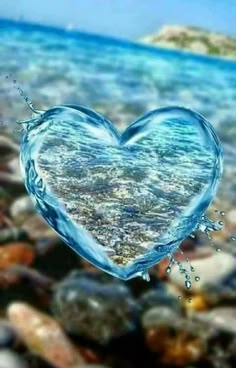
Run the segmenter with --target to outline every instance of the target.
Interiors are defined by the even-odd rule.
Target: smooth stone
[[[148,310],[144,314],[142,318],[142,325],[145,329],[158,327],[161,325],[170,325],[175,323],[179,316],[177,312],[172,309],[166,306],[157,306],[159,307],[154,307]]]
[[[0,350],[0,368],[28,368],[28,364],[17,354],[9,350]]]
[[[33,203],[28,195],[26,196],[22,196],[16,199],[13,203],[10,208],[10,212],[11,216],[17,223],[21,222],[31,215],[31,214],[35,212],[34,206]]]
[[[0,244],[8,243],[8,242],[24,240],[26,238],[26,234],[23,230],[16,227],[8,227],[10,228],[5,228],[0,230]]]
[[[20,167],[20,163],[18,155],[17,157],[15,157],[8,162],[8,167],[12,173],[19,177],[23,182],[23,180],[22,175]]]
[[[43,218],[36,214],[32,216],[23,223],[22,228],[28,235],[31,240],[33,241],[37,241],[45,237],[58,238],[57,234],[51,229]]]
[[[81,271],[83,272],[74,272],[57,285],[54,292],[52,305],[52,309],[57,319],[68,332],[93,340],[101,344],[105,344],[113,338],[119,337],[128,333],[135,329],[137,316],[139,309],[127,286],[122,282],[103,274],[102,275],[91,272]]]
[[[152,308],[160,306],[166,306],[178,311],[179,310],[181,305],[176,295],[167,290],[167,284],[162,283],[160,287],[155,288],[148,290],[142,294],[140,298],[139,297],[139,302],[143,312],[144,311],[145,311]]]
[[[84,363],[84,359],[66,335],[60,325],[50,316],[36,309],[25,303],[15,302],[8,307],[7,314],[10,321],[16,330],[19,336],[28,348],[30,352],[37,355],[57,368],[73,368],[77,365]]]
[[[18,156],[19,150],[19,146],[16,144],[10,139],[5,136],[1,136],[0,134],[0,162],[6,163],[4,162],[8,161],[17,154]]]
[[[191,262],[192,267],[196,270],[193,272],[189,271],[189,275],[190,275],[192,279],[192,283],[191,290],[196,291],[201,290],[210,285],[218,285],[231,274],[235,270],[236,264],[236,260],[234,256],[228,253],[221,251],[204,258],[193,260]],[[177,266],[173,266],[171,272],[169,276],[171,282],[182,288],[185,288],[185,281],[184,277],[180,272]],[[184,268],[189,269],[189,264],[182,262]],[[197,276],[201,277],[199,281],[195,282],[195,277]]]
[[[0,186],[2,186],[6,188],[7,190],[7,192],[11,192],[12,194],[17,195],[25,193],[25,188],[22,177],[19,176],[11,173],[4,172],[0,172]]]
[[[33,263],[35,256],[33,248],[27,243],[19,242],[12,242],[14,243],[9,243],[3,246],[0,246],[0,270],[5,270],[12,266],[17,265],[30,265]]]
[[[199,314],[198,318],[206,323],[211,325],[216,329],[230,333],[236,335],[236,308],[234,307],[219,307],[207,312]]]
[[[236,229],[236,209],[231,209],[230,211],[226,212],[225,218],[228,223],[229,226],[235,229]]]

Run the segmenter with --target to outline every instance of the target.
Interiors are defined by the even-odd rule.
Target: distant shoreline
[[[222,59],[236,61],[236,38],[228,36],[224,34],[218,33],[195,27],[175,25],[166,25],[161,28],[159,32],[145,36],[139,40],[143,43],[157,47],[175,50],[179,50],[197,55],[201,55],[219,58]]]

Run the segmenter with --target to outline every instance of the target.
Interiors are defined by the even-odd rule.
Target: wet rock
[[[82,271],[73,273],[57,286],[54,293],[52,307],[54,314],[67,331],[98,342],[104,344],[113,338],[119,337],[128,333],[134,329],[138,311],[137,305],[125,284],[104,274],[95,274],[91,272]]]
[[[84,363],[83,359],[79,353],[68,339],[59,325],[53,318],[39,311],[24,303],[14,303],[9,306],[7,313],[10,320],[22,340],[27,346],[30,351],[31,352],[39,356],[53,365],[58,368],[74,368]]]
[[[236,265],[236,260],[234,256],[228,253],[221,251],[204,258],[190,261],[192,266],[195,270],[195,272],[190,274],[193,281],[197,274],[200,278],[198,282],[192,282],[191,290],[194,291],[202,290],[204,288],[208,285],[217,285],[220,283],[232,273],[234,272]],[[181,274],[177,266],[174,266],[170,275],[170,280],[175,284],[182,288],[185,288],[185,284],[183,274]],[[183,263],[183,266],[188,270],[190,266],[186,263]]]
[[[24,243],[16,242],[14,243],[10,243],[4,246],[0,246],[0,270],[5,270],[14,265],[18,264],[27,265],[31,265],[34,259],[34,252],[32,247],[27,243]]]
[[[197,295],[192,295],[191,298],[188,297],[184,299],[184,306],[186,310],[187,311],[191,311],[200,312],[207,311],[209,308],[209,304],[204,294],[195,294]]]
[[[145,332],[145,336],[147,345],[150,350],[151,351],[160,355],[161,363],[173,366],[186,366],[200,361],[204,356],[206,352],[205,330],[203,325],[199,326],[199,324],[189,320],[167,307],[155,307],[146,312],[143,317],[142,322]]]
[[[10,324],[6,321],[2,320],[0,320],[0,349],[5,348],[9,348],[13,346],[16,342],[17,338],[16,339],[16,334],[14,330]]]
[[[0,136],[0,163],[2,162],[4,163],[10,160],[14,156],[19,154],[19,146],[13,142],[8,138],[4,136]]]
[[[28,368],[28,366],[26,362],[17,354],[9,350],[0,350],[0,368]]]
[[[20,167],[20,163],[19,156],[18,156],[14,158],[8,162],[8,167],[10,171],[11,172],[23,180],[21,171]]]
[[[140,305],[143,311],[145,311],[154,307],[159,306],[167,306],[175,310],[179,310],[181,306],[176,294],[172,293],[167,287],[167,283],[162,283],[157,287],[149,290],[143,293],[139,299]]]
[[[175,325],[175,321],[179,318],[179,314],[175,311],[168,307],[164,306],[157,306],[159,307],[154,307],[148,310],[143,316],[142,320],[142,324],[145,329],[151,328],[158,327],[161,325],[171,325],[171,324]]]
[[[200,314],[197,318],[202,321],[214,327],[215,329],[233,334],[236,336],[236,307],[218,307],[208,312]]]
[[[29,196],[22,196],[20,197],[14,201],[10,208],[10,212],[11,216],[15,222],[15,223],[19,224],[26,220],[30,215],[35,212],[33,204]]]
[[[53,239],[58,238],[58,235],[53,231],[42,217],[37,215],[33,215],[35,216],[31,216],[27,221],[26,220],[22,226],[22,228],[28,235],[31,240],[34,241],[40,240],[41,238],[48,237],[55,238]]]
[[[235,231],[236,229],[236,209],[234,208],[232,209],[226,213],[225,219],[228,225],[232,231]]]
[[[23,178],[17,175],[5,172],[0,172],[0,186],[1,186],[5,187],[8,192],[13,193],[15,194],[13,195],[18,195],[26,192],[25,187],[23,182]]]
[[[0,230],[0,244],[1,244],[14,241],[22,240],[26,239],[26,233],[22,230],[15,227],[8,227],[10,228],[5,228]]]

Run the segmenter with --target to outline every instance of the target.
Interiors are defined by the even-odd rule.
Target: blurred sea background
[[[86,6],[79,1],[68,9],[68,3],[60,0],[57,7],[36,1],[22,1],[14,5],[13,1],[0,3],[0,145],[0,361],[5,368],[29,368],[136,367],[187,367],[222,368],[235,367],[236,361],[236,242],[232,240],[236,234],[236,112],[235,108],[236,92],[236,31],[232,15],[236,13],[236,4],[229,0],[223,5],[216,4],[213,11],[211,0],[192,5],[185,1],[181,4],[176,0],[170,6],[170,1],[145,5],[123,0],[112,4],[88,1]],[[170,274],[166,273],[167,261],[162,262],[150,271],[151,281],[148,283],[140,279],[123,282],[101,272],[80,258],[67,247],[36,213],[24,187],[19,166],[19,143],[22,133],[15,121],[31,118],[31,112],[15,86],[19,86],[37,109],[44,110],[59,104],[77,104],[87,106],[106,116],[121,130],[149,110],[172,105],[184,106],[200,112],[211,122],[220,137],[224,150],[224,174],[216,199],[209,211],[209,216],[224,222],[223,230],[214,234],[212,240],[200,234],[188,239],[181,245],[195,270],[191,275],[201,279],[186,291],[183,276],[174,268]],[[184,255],[178,254],[177,259],[184,262]]]

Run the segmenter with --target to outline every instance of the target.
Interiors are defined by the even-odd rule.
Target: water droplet
[[[200,281],[200,277],[198,276],[196,276],[195,279],[196,282]]]
[[[236,241],[236,237],[231,237],[232,242],[233,241]]]
[[[186,288],[189,289],[191,288],[191,281],[187,280],[186,279],[185,284]]]
[[[148,272],[149,271],[146,271],[142,273],[142,276],[143,280],[147,281],[148,283],[150,280],[150,276]]]
[[[166,274],[170,274],[171,272],[171,268],[172,267],[168,266],[165,271],[166,271]]]
[[[195,268],[192,266],[190,267],[191,271],[191,272],[195,272]]]
[[[223,221],[219,221],[219,225],[224,225],[224,222]]]
[[[220,214],[221,216],[225,216],[225,212],[223,211],[221,211]]]
[[[182,298],[182,296],[178,296],[178,300],[181,300]]]
[[[190,304],[192,302],[192,298],[189,298],[188,301]]]

